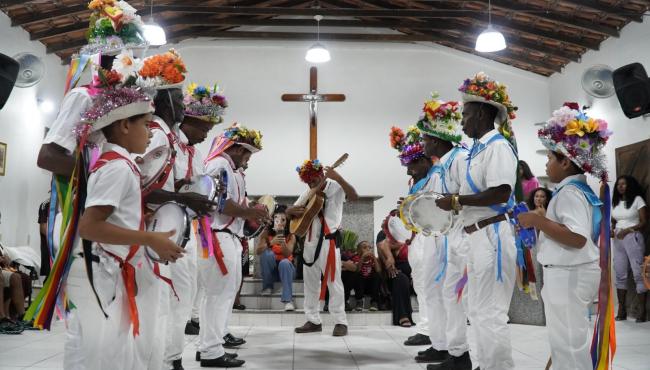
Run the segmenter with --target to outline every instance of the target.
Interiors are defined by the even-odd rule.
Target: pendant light
[[[323,18],[320,14],[313,17],[317,22],[317,42],[310,47],[306,54],[305,58],[308,62],[313,63],[320,63],[327,62],[331,59],[329,51],[319,41],[319,23]]]
[[[161,26],[154,22],[153,15],[153,0],[151,0],[150,11],[150,20],[143,25],[143,32],[145,40],[152,46],[159,46],[167,44],[166,36],[165,32]]]
[[[503,34],[494,28],[491,23],[491,0],[489,0],[488,5],[488,16],[489,20],[487,29],[484,30],[478,37],[476,41],[475,50],[481,52],[494,52],[506,49],[506,43]]]

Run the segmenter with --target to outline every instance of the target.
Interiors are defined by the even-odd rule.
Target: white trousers
[[[328,240],[323,240],[323,244],[317,261],[311,266],[304,265],[303,269],[304,291],[305,289],[304,307],[306,320],[316,324],[322,324],[319,301],[321,288],[321,277],[325,271],[326,264],[330,249]],[[345,311],[344,292],[344,287],[341,278],[341,267],[340,250],[335,248],[336,257],[335,280],[332,282],[327,277],[327,286],[329,294],[329,312],[334,318],[335,324],[339,324],[348,325]],[[317,247],[311,243],[305,244],[304,255],[307,262],[312,262]]]
[[[435,243],[433,238],[426,237],[419,233],[409,246],[408,255],[408,261],[411,268],[411,273],[414,289],[417,296],[419,316],[416,327],[418,333],[427,336],[429,335],[429,318],[427,302],[427,290],[425,287],[425,280],[426,276],[424,259],[425,253],[425,249],[433,249]]]
[[[238,238],[226,233],[216,233],[224,256],[224,260],[228,273],[223,275],[213,255],[206,259],[200,258],[198,263],[199,277],[201,283],[205,288],[205,296],[202,300],[200,310],[201,326],[199,336],[200,343],[199,348],[202,359],[214,359],[224,355],[223,338],[227,333],[227,323],[232,311],[232,307],[242,278],[241,263],[242,246]]]
[[[457,357],[468,351],[466,315],[462,300],[458,301],[456,291],[456,285],[462,277],[465,265],[465,259],[455,255],[455,248],[450,244],[460,242],[460,238],[449,235],[447,239],[447,244],[445,249],[445,236],[435,238],[435,247],[429,247],[431,237],[427,239],[423,260],[427,310],[429,317],[429,335],[433,348],[439,351],[446,350],[453,356]],[[447,260],[446,271],[442,272],[444,267],[445,259]]]
[[[64,360],[63,367],[67,370],[89,370],[95,368],[103,324],[105,319],[95,297],[87,276],[83,258],[75,257],[70,269],[66,283],[66,290],[70,300],[75,306],[71,311],[68,319],[64,347]],[[98,266],[94,262],[93,267]]]
[[[552,365],[554,370],[589,370],[593,369],[590,352],[591,338],[589,334],[588,306],[593,302],[597,295],[601,271],[597,261],[591,264],[572,267],[545,267],[543,271],[544,285],[541,293],[543,299],[546,318],[546,323],[551,350]]]
[[[481,370],[510,370],[515,368],[512,356],[512,349],[510,339],[510,332],[507,324],[509,307],[513,292],[515,280],[516,250],[512,226],[506,221],[490,225],[467,236],[467,242],[469,247],[467,264],[469,281],[468,302],[470,320],[476,336],[477,349],[476,353]],[[497,281],[497,267],[498,263],[497,248],[499,238],[501,246],[502,281]],[[498,236],[494,225],[498,225]]]
[[[144,258],[135,257],[132,263],[136,268],[136,275],[137,293],[135,298],[138,311],[139,325],[139,335],[134,338],[133,333],[133,327],[129,311],[128,299],[120,268],[116,261],[104,254],[98,269],[99,273],[94,276],[96,287],[106,311],[109,316],[104,325],[101,337],[101,349],[98,353],[99,359],[98,363],[93,365],[91,369],[159,370],[162,366],[163,345],[160,338],[164,338],[164,325],[160,324],[161,309],[160,304],[160,297],[164,283],[155,276],[151,266]]]
[[[197,268],[196,261],[196,243],[188,242],[185,248],[186,254],[174,263],[169,264],[170,275],[178,298],[171,292],[169,299],[169,314],[167,322],[167,329],[165,351],[165,368],[172,369],[172,362],[182,358],[185,341],[185,336],[184,331],[187,319],[191,316],[194,292],[196,285],[196,273]]]

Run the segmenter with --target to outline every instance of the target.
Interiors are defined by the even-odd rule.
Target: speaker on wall
[[[614,70],[612,76],[617,96],[624,114],[629,118],[634,118],[645,114],[650,113],[650,81],[644,68],[640,63],[632,63]]]
[[[8,99],[11,92],[14,86],[19,70],[19,63],[12,58],[1,53],[0,54],[0,108],[1,110]]]

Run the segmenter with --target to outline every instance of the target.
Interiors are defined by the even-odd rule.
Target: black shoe
[[[348,312],[352,311],[352,307],[346,300],[345,305],[345,311]]]
[[[227,351],[224,355],[234,359],[238,357],[238,354],[236,353],[227,353]],[[195,357],[195,361],[201,361],[201,355],[200,351],[197,351]]]
[[[172,361],[172,370],[184,370],[183,366],[182,365],[182,359],[180,359]]]
[[[200,330],[199,323],[191,320],[189,320],[186,324],[185,330],[185,334],[188,335],[198,335]]]
[[[315,324],[309,321],[307,321],[303,326],[299,327],[298,327],[294,329],[295,333],[305,333],[322,332],[322,324]]]
[[[431,345],[431,342],[428,336],[421,334],[418,333],[408,338],[404,343],[404,345],[409,346]]]
[[[246,306],[242,304],[233,304],[233,309],[240,310],[245,310],[246,308]]]
[[[224,354],[224,355],[218,358],[214,359],[201,359],[201,367],[220,367],[225,368],[236,367],[240,367],[246,362],[243,360],[235,359]]]
[[[415,358],[416,362],[421,363],[435,363],[442,362],[448,359],[449,357],[448,351],[445,350],[441,351],[436,350],[432,347],[428,348],[422,355],[418,354]]]
[[[326,305],[324,305],[323,311],[325,312],[329,312],[329,308],[327,303]]]
[[[0,334],[9,334],[14,335],[21,334],[24,330],[24,328],[19,324],[7,318],[4,318],[0,319]]]
[[[460,357],[449,356],[446,360],[441,363],[437,364],[431,364],[427,365],[427,370],[472,370],[472,366],[470,357],[468,352],[464,352]],[[480,368],[475,369],[480,370]]]
[[[246,343],[247,342],[243,339],[234,337],[232,334],[228,333],[227,335],[223,337],[224,342],[223,347],[226,348],[231,348],[229,349],[235,348]]]

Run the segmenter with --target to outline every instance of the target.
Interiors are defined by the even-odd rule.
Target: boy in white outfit
[[[551,182],[558,184],[544,216],[531,212],[518,216],[522,227],[534,227],[541,231],[538,246],[537,259],[544,268],[544,285],[542,292],[553,366],[554,370],[589,370],[594,369],[590,350],[588,307],[596,299],[601,273],[599,262],[600,251],[597,242],[604,214],[601,210],[602,203],[586,182],[585,171],[603,181],[607,182],[606,160],[602,150],[610,134],[605,121],[591,118],[579,110],[578,105],[569,103],[557,110],[538,134],[540,140],[549,151],[546,171]],[[604,225],[609,225],[609,220],[604,220]]]
[[[80,218],[79,231],[81,237],[95,242],[93,252],[96,257],[94,264],[94,282],[99,301],[107,317],[101,330],[83,335],[101,335],[99,361],[92,366],[99,369],[159,369],[161,364],[150,359],[161,358],[162,354],[153,353],[161,286],[158,266],[148,258],[144,250],[146,245],[153,249],[163,260],[173,262],[183,256],[183,250],[168,238],[174,234],[173,230],[162,232],[144,232],[144,216],[142,205],[141,179],[138,167],[131,158],[131,153],[143,153],[150,136],[148,126],[153,108],[150,98],[136,89],[126,88],[115,88],[104,91],[95,99],[91,108],[85,112],[83,121],[91,125],[94,132],[101,130],[107,140],[102,154],[92,169],[88,182],[85,214]]]

